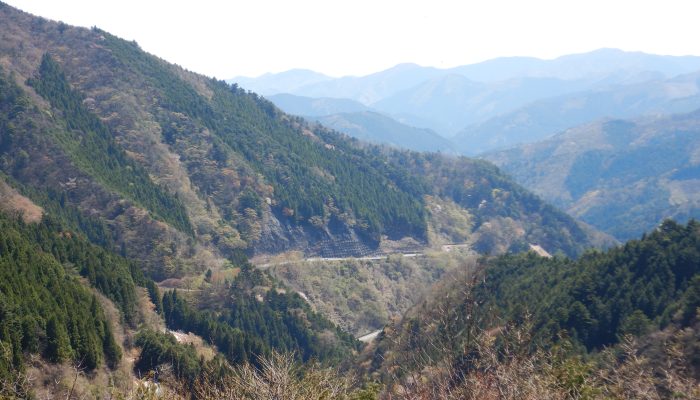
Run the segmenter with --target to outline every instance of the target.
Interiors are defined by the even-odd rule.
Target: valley
[[[98,27],[81,27],[35,15],[0,1],[0,399],[198,400],[213,399],[358,400],[423,399],[633,399],[700,398],[700,142],[700,56],[666,56],[606,48],[552,58],[504,57],[466,65],[437,68],[405,63],[367,75],[335,77],[305,69],[223,80],[195,72],[151,53],[151,44],[123,38]],[[277,30],[264,24],[220,53],[244,53],[245,45]],[[230,14],[229,26],[248,22],[246,14]],[[167,12],[148,24],[165,27]]]

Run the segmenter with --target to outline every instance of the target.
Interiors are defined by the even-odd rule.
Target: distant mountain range
[[[370,142],[405,148],[417,151],[428,151],[455,154],[454,146],[449,140],[442,137],[430,129],[413,127],[399,122],[382,114],[371,111],[349,113],[341,113],[323,116],[315,118],[321,124],[347,134],[358,139]]]
[[[567,128],[602,118],[628,118],[646,115],[655,115],[688,112],[700,108],[700,73],[696,72],[665,80],[657,79],[641,83],[613,86],[548,98],[530,103],[513,111],[465,128],[453,138],[462,154],[475,154],[499,148],[504,148],[522,143],[529,143],[544,139]]]
[[[554,78],[520,78],[494,83],[484,83],[473,81],[461,75],[451,74],[434,78],[407,90],[402,91],[381,100],[372,105],[375,109],[393,116],[403,122],[418,126],[430,128],[450,137],[468,125],[484,121],[491,117],[497,116],[505,110],[511,110],[536,100],[587,89],[592,85],[586,81],[567,81]]]
[[[363,105],[409,126],[429,129],[447,138],[454,137],[455,149],[464,154],[472,154],[540,139],[566,128],[603,117],[626,118],[652,113],[687,112],[695,107],[695,99],[683,99],[695,95],[696,79],[692,74],[700,70],[700,56],[664,56],[602,48],[593,52],[563,56],[552,60],[521,57],[499,58],[475,64],[443,69],[404,64],[366,76],[333,78],[307,70],[295,70],[253,78],[238,77],[230,81],[268,96],[276,105],[293,114],[312,116],[325,116],[338,113],[363,111]],[[410,139],[406,138],[399,146],[412,148]]]
[[[347,113],[369,111],[373,109],[357,101],[345,98],[317,98],[294,95],[283,93],[266,97],[282,110],[293,115],[309,116],[314,117],[342,113]]]
[[[545,60],[527,57],[510,57],[498,58],[475,64],[452,68],[449,72],[460,74],[470,79],[485,82],[494,82],[523,77],[547,77],[568,80],[591,79],[601,80],[622,73],[626,76],[634,76],[654,71],[669,77],[700,69],[700,57],[694,56],[668,56],[648,54],[641,52],[628,52],[617,49],[604,48],[586,53],[566,55],[550,60]]]
[[[311,121],[316,121],[326,126],[361,140],[419,151],[437,151],[456,154],[453,144],[430,129],[413,127],[402,123],[388,116],[375,111],[359,102],[349,99],[315,98],[285,94],[276,94],[267,98],[284,111],[291,114],[303,116]]]
[[[232,83],[237,83],[246,89],[258,89],[262,95],[271,95],[285,92],[298,95],[312,97],[350,98],[368,105],[402,90],[408,89],[420,83],[443,74],[441,70],[429,67],[422,67],[415,64],[401,64],[386,70],[361,77],[348,76],[339,78],[321,79],[320,74],[303,71],[302,75],[317,81],[298,86],[300,70],[289,71],[278,74],[267,74],[257,78],[236,77],[228,81]],[[272,91],[266,88],[271,88],[277,86],[297,87],[295,89],[282,91]]]
[[[498,165],[522,184],[549,201],[567,210],[572,215],[622,240],[627,240],[655,227],[664,218],[683,220],[700,217],[700,110],[692,113],[636,120],[605,120],[569,129],[545,141],[523,145],[499,152],[488,153],[484,157]]]
[[[418,85],[434,78],[449,75],[459,75],[476,82],[492,83],[527,77],[550,78],[565,80],[589,80],[600,81],[616,76],[615,81],[623,80],[627,77],[636,77],[652,72],[668,77],[700,70],[700,56],[669,56],[655,55],[638,52],[627,52],[615,49],[601,49],[591,52],[564,56],[551,60],[523,57],[510,57],[498,58],[474,64],[445,69],[440,69],[412,64],[401,64],[383,71],[360,77],[350,76],[334,78],[312,71],[296,69],[276,74],[266,74],[256,78],[244,77],[236,77],[228,80],[264,95],[270,95],[280,93],[289,93],[313,97],[351,98],[369,105],[389,96]]]
[[[693,134],[700,133],[696,126],[700,104],[700,57],[663,56],[601,48],[590,53],[570,55],[551,60],[528,58],[504,58],[443,70],[404,64],[366,77],[325,78],[292,90],[293,94],[276,94],[269,98],[287,112],[308,116],[332,128],[361,139],[410,149],[449,152],[467,155],[481,155],[500,166],[520,183],[576,217],[624,241],[654,227],[664,217],[683,219],[700,216],[700,161],[694,152],[700,152]],[[269,82],[274,76],[265,76],[260,81]],[[439,140],[435,133],[448,138]]]
[[[248,90],[250,90],[263,95],[267,95],[279,93],[291,93],[307,85],[314,84],[319,82],[331,80],[332,78],[322,74],[313,71],[301,69],[295,69],[276,74],[269,73],[256,78],[239,77],[232,80],[232,83],[236,83]]]

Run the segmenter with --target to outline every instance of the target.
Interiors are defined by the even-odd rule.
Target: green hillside
[[[136,322],[136,281],[143,282],[143,275],[127,261],[92,245],[47,219],[36,225],[29,225],[0,214],[0,283],[0,342],[3,346],[3,356],[0,360],[0,375],[4,381],[27,368],[27,355],[36,354],[51,362],[77,362],[87,371],[92,371],[105,363],[114,369],[123,357],[120,345],[115,342],[114,332],[121,322],[108,320],[96,293],[89,288],[94,288],[113,301],[120,310],[122,321],[129,325]]]
[[[432,282],[455,268],[462,256],[411,263],[395,258],[362,264],[363,273],[349,273],[345,281],[331,279],[334,272],[353,268],[354,261],[341,261],[331,270],[316,274],[326,282],[309,293],[327,296],[320,303],[310,302],[264,269],[250,264],[249,257],[286,259],[292,251],[301,258],[436,252],[448,253],[442,245],[457,245],[470,260],[473,253],[500,254],[540,246],[552,253],[578,257],[591,247],[610,245],[613,241],[543,202],[487,162],[375,146],[286,114],[262,97],[233,85],[184,70],[98,28],[82,29],[26,14],[0,3],[0,224],[0,378],[3,382],[23,382],[33,386],[21,393],[0,392],[0,396],[52,398],[116,398],[132,390],[152,390],[140,380],[189,393],[214,378],[219,382],[251,367],[259,373],[280,357],[290,361],[294,379],[316,379],[304,372],[349,365],[364,346],[338,326],[373,329],[407,309]],[[365,320],[329,314],[332,307],[375,310]],[[290,267],[284,274],[287,283],[312,282],[290,276],[301,271]],[[369,274],[375,264],[384,271]]]
[[[142,261],[147,274],[157,279],[180,278],[214,268],[243,249],[248,254],[273,254],[296,249],[309,256],[343,254],[362,255],[380,251],[389,243],[407,238],[424,246],[429,245],[429,226],[434,225],[426,197],[473,196],[455,202],[475,217],[474,231],[482,238],[479,250],[500,252],[525,246],[528,242],[543,243],[550,252],[562,251],[573,256],[584,248],[601,243],[592,232],[582,233],[576,222],[553,210],[543,217],[544,203],[513,187],[511,182],[494,169],[442,156],[427,156],[441,168],[439,180],[410,165],[426,165],[419,154],[400,156],[414,160],[401,164],[379,147],[370,146],[284,113],[259,96],[223,82],[197,75],[143,52],[136,43],[125,41],[96,28],[85,30],[31,16],[5,6],[0,11],[8,24],[2,26],[3,84],[19,103],[7,98],[2,120],[12,125],[2,139],[3,156],[2,169],[11,184],[44,208],[59,199],[62,208],[75,211],[85,220],[102,221],[108,235],[91,235],[93,241],[109,235],[112,248],[131,258]],[[505,205],[485,209],[478,204],[491,204],[494,195],[510,196]],[[465,168],[472,184],[468,194],[455,194],[465,178]],[[442,191],[446,180],[453,186],[450,193]],[[545,230],[533,230],[539,220],[545,224]],[[480,182],[490,182],[488,190],[479,187]],[[575,237],[578,244],[566,243]]]
[[[462,398],[455,394],[483,390],[486,394],[507,387],[525,393],[536,389],[553,398],[566,398],[566,392],[578,391],[574,398],[599,398],[606,392],[631,393],[643,385],[658,398],[667,398],[665,393],[674,388],[690,397],[697,392],[695,376],[699,370],[697,341],[700,334],[700,226],[696,220],[682,226],[670,220],[641,238],[604,252],[589,252],[577,260],[559,257],[545,258],[532,253],[487,258],[448,275],[400,321],[385,328],[379,340],[360,360],[360,368],[387,383],[387,390],[431,391],[447,398]],[[633,368],[636,376],[617,374]],[[590,391],[588,397],[580,391]]]
[[[700,113],[694,112],[658,118],[635,120],[607,120],[570,129],[544,141],[489,154],[484,157],[497,164],[521,184],[556,205],[566,210],[572,215],[621,240],[627,240],[655,227],[665,218],[673,218],[682,222],[700,216],[700,195],[697,170],[698,161],[696,154],[699,148]]]

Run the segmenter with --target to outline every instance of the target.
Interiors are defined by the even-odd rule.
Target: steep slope
[[[7,172],[25,184],[31,179],[42,179],[40,185],[61,193],[67,181],[80,185],[79,171],[84,181],[99,187],[90,191],[77,190],[66,200],[84,210],[93,210],[112,220],[119,219],[120,211],[109,211],[107,198],[95,201],[94,193],[104,192],[116,200],[125,194],[137,209],[148,210],[144,222],[159,215],[159,206],[129,194],[127,188],[143,189],[141,182],[109,182],[114,176],[106,175],[83,151],[101,152],[74,145],[78,134],[62,139],[64,130],[83,132],[93,130],[106,147],[112,140],[118,147],[106,152],[129,164],[124,167],[149,172],[144,183],[166,190],[158,201],[181,202],[187,210],[186,218],[203,246],[214,246],[225,253],[246,247],[270,251],[286,247],[309,248],[309,241],[332,240],[334,232],[349,241],[376,243],[381,235],[422,237],[425,225],[420,197],[412,192],[411,178],[405,183],[393,181],[390,171],[369,159],[337,135],[323,130],[312,131],[255,95],[182,71],[140,51],[137,46],[98,30],[88,31],[30,17],[5,6],[1,10],[6,16],[3,64],[11,75],[7,79],[21,85],[29,78],[38,84],[21,89],[46,96],[44,100],[33,94],[23,97],[43,108],[21,117],[35,122],[42,119],[48,127],[57,123],[50,118],[60,118],[57,141],[48,144],[43,157],[30,147],[34,140],[8,142],[7,153],[16,156],[23,153],[59,164],[54,167],[28,163]],[[190,259],[197,244],[185,243],[189,227],[164,217],[165,225],[151,224],[171,239],[152,237],[158,243],[180,237],[173,256]],[[388,217],[398,224],[387,230],[380,227]],[[371,200],[381,192],[383,198],[397,196],[390,202]],[[87,121],[82,126],[71,126],[78,117]],[[26,136],[38,135],[38,129],[27,129]],[[131,222],[126,231],[134,231],[140,224]],[[59,175],[37,173],[55,169]],[[132,255],[143,258],[147,255],[135,250]],[[13,57],[21,46],[23,57]],[[154,235],[140,234],[136,238],[148,238]],[[41,58],[50,49],[53,56]],[[135,244],[129,240],[127,251]],[[56,95],[54,87],[64,92]],[[176,210],[163,204],[163,209]]]
[[[60,385],[66,385],[66,374],[75,375],[70,365],[87,374],[93,388],[78,385],[75,394],[90,392],[100,395],[132,386],[133,380],[162,364],[171,364],[178,379],[195,379],[209,361],[192,354],[194,347],[176,356],[173,347],[142,340],[150,329],[157,329],[162,323],[147,322],[146,315],[151,306],[163,317],[168,328],[194,332],[206,338],[232,364],[250,361],[273,350],[294,352],[304,359],[314,358],[324,362],[336,363],[357,349],[358,343],[322,316],[316,313],[297,295],[287,293],[267,277],[244,262],[234,280],[225,284],[203,284],[208,296],[200,298],[170,290],[161,298],[154,282],[144,276],[138,264],[88,242],[82,232],[67,230],[46,214],[40,222],[30,224],[0,213],[0,344],[0,397],[25,398],[37,389],[62,398]],[[42,382],[25,374],[28,369],[39,375],[53,377]],[[122,355],[133,356],[135,346],[142,349],[135,364]],[[124,338],[133,334],[137,325],[141,331],[135,342]],[[162,335],[161,341],[176,341],[168,334]],[[150,301],[143,299],[144,288],[148,290]]]
[[[485,155],[486,158],[499,165],[519,182],[578,218],[622,240],[631,238],[657,225],[663,218],[676,218],[682,221],[700,216],[700,175],[698,171],[700,144],[700,112],[660,118],[634,121],[610,120],[582,126],[568,130],[545,141]]]
[[[423,300],[399,321],[386,327],[377,342],[362,359],[363,366],[388,383],[387,391],[404,390],[437,390],[446,398],[480,398],[454,395],[482,390],[492,394],[499,387],[521,394],[512,398],[541,398],[545,392],[548,398],[566,398],[573,392],[620,390],[606,387],[626,383],[637,391],[640,376],[653,381],[653,394],[673,390],[674,378],[690,379],[680,392],[697,393],[698,349],[700,293],[700,226],[696,220],[684,226],[666,220],[658,229],[626,244],[603,252],[592,252],[575,261],[562,258],[543,258],[534,253],[503,256],[481,260],[443,278]],[[628,375],[627,382],[615,382],[610,368],[622,367],[609,359],[621,361],[628,357],[637,364],[637,376]],[[540,394],[522,395],[536,385],[542,385]],[[625,335],[639,340],[643,345],[634,349]],[[610,353],[598,353],[605,346],[620,345]],[[673,377],[659,373],[656,368],[665,368]],[[552,374],[552,381],[537,381],[546,378],[539,374]],[[588,353],[587,362],[578,357]]]
[[[53,376],[46,385],[57,384],[74,373],[68,366],[64,369],[51,367],[55,365],[73,365],[91,375],[95,383],[106,385],[125,372],[129,373],[129,361],[123,357],[126,351],[123,341],[124,334],[143,321],[140,305],[141,290],[137,285],[144,286],[149,283],[136,264],[90,243],[78,232],[69,230],[46,214],[41,220],[27,223],[16,217],[0,213],[0,342],[3,348],[0,357],[0,398],[27,398],[34,388],[35,378],[23,379],[27,370],[34,376]],[[24,207],[14,209],[20,216]]]
[[[580,255],[591,243],[596,247],[607,247],[617,242],[612,238],[576,221],[568,215],[551,206],[513,181],[496,167],[488,162],[460,157],[448,157],[433,153],[419,153],[395,150],[386,152],[390,162],[397,166],[423,178],[432,185],[432,197],[426,198],[431,216],[430,226],[434,231],[441,225],[448,237],[461,237],[465,234],[478,252],[485,254],[497,254],[502,252],[527,250],[531,244],[539,244],[551,253],[560,251],[571,256]],[[463,233],[454,232],[462,219],[466,219]],[[447,218],[447,223],[438,224],[440,218]]]
[[[658,80],[630,85],[616,85],[595,90],[539,100],[513,111],[467,127],[456,135],[453,139],[463,154],[476,154],[491,150],[544,139],[567,128],[606,117],[615,118],[627,118],[648,115],[687,112],[700,108],[700,73],[693,73],[666,80]]]
[[[105,223],[113,238],[114,246],[128,256],[142,261],[149,274],[160,279],[218,268],[242,250],[251,253],[275,253],[288,250],[302,250],[308,255],[367,254],[378,250],[382,242],[409,238],[420,243],[427,243],[428,215],[424,196],[435,194],[434,183],[387,160],[379,149],[364,146],[339,134],[282,113],[269,102],[237,87],[190,73],[141,51],[135,43],[123,41],[98,29],[87,30],[30,16],[3,5],[0,9],[5,24],[1,27],[0,61],[6,86],[18,93],[5,107],[9,135],[3,135],[3,171],[29,196],[45,207],[51,198]],[[400,82],[416,68],[407,66],[389,75]],[[579,243],[582,248],[591,244],[587,237]],[[492,170],[482,169],[477,173],[492,174]]]
[[[403,124],[382,114],[370,111],[363,112],[345,113],[327,115],[308,119],[314,119],[323,125],[363,141],[372,143],[383,144],[418,151],[442,152],[449,154],[454,154],[452,143],[430,129],[422,129]]]

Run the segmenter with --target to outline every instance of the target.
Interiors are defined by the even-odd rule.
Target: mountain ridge
[[[613,118],[628,118],[687,112],[700,108],[700,71],[663,80],[655,79],[647,82],[612,86],[537,100],[513,111],[467,127],[452,138],[464,154],[475,154],[499,148],[506,148],[515,144],[536,142],[565,129],[606,117]]]
[[[488,153],[483,156],[512,174],[517,181],[587,222],[623,240],[640,234],[643,229],[651,229],[664,218],[675,218],[681,221],[700,216],[697,192],[697,177],[696,170],[698,145],[697,136],[700,110],[689,113],[658,117],[649,117],[630,120],[607,119],[569,129],[544,141],[518,146],[511,149]]]
[[[406,171],[406,163],[423,163],[418,154],[383,150],[354,141],[329,130],[283,113],[270,102],[235,85],[229,85],[187,71],[141,51],[136,43],[124,41],[96,28],[88,30],[32,17],[6,6],[0,9],[8,22],[0,32],[6,39],[0,46],[0,64],[31,106],[24,115],[28,125],[20,140],[7,141],[3,172],[30,190],[38,186],[62,198],[63,203],[103,220],[127,255],[144,261],[150,274],[159,278],[180,277],[196,270],[216,269],[240,252],[255,254],[300,250],[310,255],[350,243],[362,254],[378,250],[381,241],[399,241],[406,236],[427,244],[428,215],[424,196],[435,196],[438,189],[420,173]],[[158,217],[158,209],[139,201],[126,201],[122,194],[142,186],[125,179],[118,190],[107,184],[113,177],[99,173],[98,159],[85,156],[76,141],[82,138],[81,130],[116,144],[112,152],[132,164],[122,170],[143,168],[154,185],[164,188],[164,200],[182,203],[195,237]],[[510,214],[506,207],[480,220],[474,231],[491,218],[510,218],[508,225],[534,234],[540,199],[531,198],[506,178],[493,176],[496,172],[465,161],[464,168],[474,168],[472,179],[494,182],[494,188],[516,195],[525,203],[515,207],[525,211]],[[33,81],[47,56],[63,71],[46,77],[50,84],[65,79],[68,88],[60,95],[72,98],[70,107],[63,110],[58,96],[51,105],[52,92],[41,93],[25,83]],[[553,224],[564,224],[577,231],[576,223],[552,209]],[[567,244],[565,250],[573,255],[592,243],[588,238],[575,245]],[[450,181],[454,164],[444,161],[440,179]],[[473,188],[467,188],[487,202],[499,196]],[[461,204],[465,211],[479,216],[478,201]],[[51,127],[55,135],[40,136],[36,125]],[[504,252],[520,232],[497,246]],[[81,115],[88,123],[75,126],[72,115]],[[541,232],[528,240],[550,242]],[[43,194],[33,200],[51,201]]]

